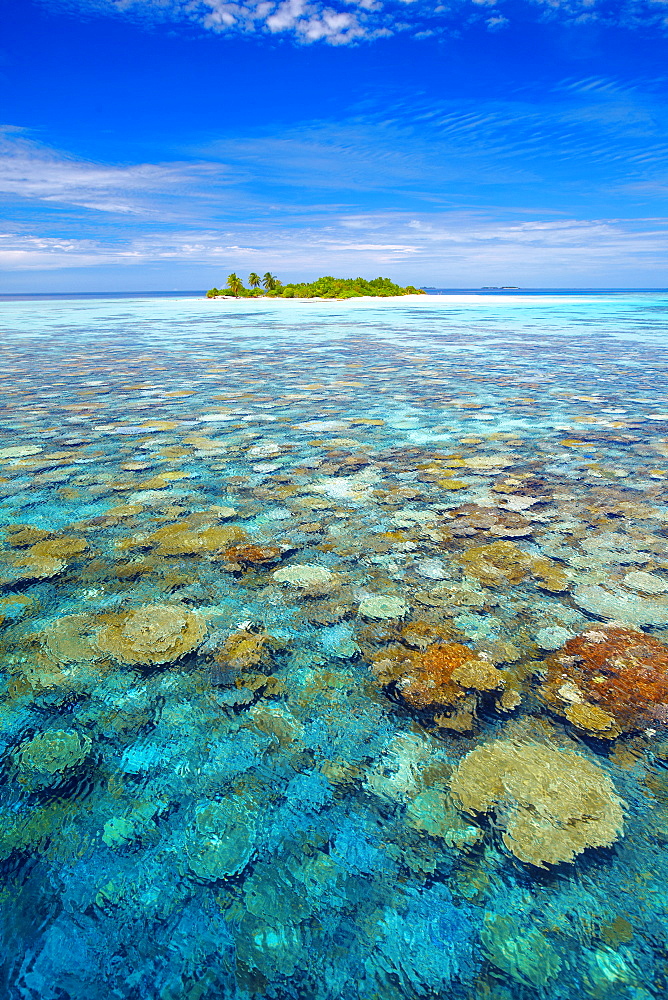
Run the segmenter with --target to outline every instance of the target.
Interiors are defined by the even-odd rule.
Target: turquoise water
[[[3,668],[1,821],[2,995],[15,1000],[204,1000],[226,998],[521,1000],[645,1000],[666,995],[668,897],[668,563],[666,555],[668,452],[668,293],[520,297],[432,296],[396,302],[211,302],[200,299],[33,300],[1,303],[0,520],[4,533],[0,602]]]

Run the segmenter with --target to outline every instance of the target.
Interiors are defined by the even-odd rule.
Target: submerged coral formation
[[[144,606],[127,613],[112,617],[99,631],[96,642],[100,651],[123,663],[135,665],[165,664],[174,662],[197,647],[206,635],[206,625],[200,617],[182,607],[156,604]]]
[[[226,801],[220,802],[213,801],[198,804],[195,813],[194,825],[188,835],[185,847],[189,871],[195,876],[207,881],[215,881],[236,875],[249,863],[253,852],[254,823],[243,805]]]
[[[532,578],[542,587],[549,591],[558,592],[566,590],[568,586],[568,578],[555,562],[547,558],[531,556],[510,541],[496,541],[490,544],[470,547],[458,558],[467,575],[475,578],[487,586],[505,586],[518,584],[528,578]]]
[[[154,549],[158,555],[164,556],[205,555],[213,557],[222,555],[232,543],[243,542],[246,538],[245,532],[238,526],[227,525],[207,527],[199,530],[186,522],[167,525],[155,532],[146,539],[146,543]]]
[[[15,1000],[427,1000],[658,1000],[666,995],[668,851],[668,752],[666,668],[668,416],[657,401],[668,354],[658,346],[665,322],[660,308],[606,306],[625,332],[654,329],[652,347],[628,336],[622,353],[609,325],[594,318],[580,336],[587,300],[560,304],[561,330],[525,297],[521,329],[487,299],[474,306],[486,332],[469,351],[474,323],[431,300],[389,309],[321,304],[241,307],[214,324],[197,299],[39,303],[39,330],[31,303],[3,303],[3,383],[0,387],[1,658],[0,907],[0,995]]]
[[[506,682],[504,675],[486,656],[461,643],[438,641],[438,630],[421,632],[417,641],[418,647],[424,644],[425,648],[410,648],[416,644],[416,634],[408,627],[398,634],[399,641],[371,653],[371,669],[377,680],[403,702],[415,709],[425,709],[434,712],[437,725],[453,730],[466,731],[472,728],[479,700],[483,697],[503,692]]]
[[[280,557],[282,553],[282,549],[277,546],[263,546],[247,544],[245,545],[236,545],[226,550],[225,555],[227,560],[233,564],[238,564],[242,566],[261,566],[276,562]]]
[[[613,624],[596,624],[566,642],[562,649],[547,658],[540,693],[545,702],[558,714],[563,716],[577,728],[604,738],[613,738],[621,732],[668,722],[668,646],[659,640],[636,629]]]
[[[505,847],[522,861],[540,868],[564,862],[571,862],[588,847],[609,847],[623,834],[624,805],[607,773],[580,753],[535,743],[524,744],[507,740],[499,740],[471,751],[460,763],[451,781],[451,791],[464,811],[471,814],[494,813]]]
[[[91,751],[91,738],[76,732],[64,730],[50,730],[36,735],[21,745],[15,754],[18,764],[20,777],[27,781],[37,781],[49,784],[60,779],[63,774],[81,764]]]
[[[481,940],[486,955],[496,968],[506,974],[519,985],[535,989],[547,986],[557,978],[562,968],[562,964],[558,951],[545,934],[534,928],[523,929],[515,917],[501,914],[486,914]]]
[[[327,595],[337,588],[338,576],[325,567],[317,565],[296,563],[282,569],[276,570],[273,574],[274,581],[292,586],[305,592],[317,595]]]

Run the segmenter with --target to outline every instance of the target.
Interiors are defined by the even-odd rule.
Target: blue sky
[[[228,272],[273,271],[286,280],[323,274],[376,276],[445,287],[509,284],[530,287],[652,287],[668,285],[668,0],[458,0],[441,4],[435,0],[243,0],[25,0],[4,4],[1,50],[0,292],[195,289],[223,283]]]

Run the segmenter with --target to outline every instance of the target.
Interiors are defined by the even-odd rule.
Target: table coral
[[[285,644],[263,631],[256,632],[246,628],[242,628],[234,632],[226,638],[221,647],[215,651],[214,656],[215,666],[212,671],[215,675],[213,679],[214,683],[224,683],[223,675],[226,671],[234,675],[237,671],[246,670],[252,668],[260,671],[269,672],[272,667],[275,652],[283,648]]]
[[[509,740],[499,740],[469,752],[460,763],[451,780],[451,791],[463,811],[469,814],[494,813],[505,847],[523,862],[542,868],[564,862],[571,862],[588,847],[608,847],[623,834],[624,803],[617,795],[612,781],[602,769],[579,752],[555,748],[537,743],[519,743]]]
[[[618,587],[609,588],[593,584],[582,584],[574,588],[573,597],[575,603],[590,614],[613,621],[622,621],[633,626],[641,627],[648,626],[668,626],[668,603],[662,595],[655,599],[636,593],[625,592]]]
[[[420,892],[407,891],[396,907],[386,907],[378,913],[374,929],[375,938],[371,952],[365,963],[366,976],[375,984],[370,996],[447,996],[458,982],[466,982],[475,972],[478,962],[474,946],[474,928],[466,910],[456,908],[446,887],[440,883]],[[396,993],[390,988],[393,982],[400,983],[400,993]]]
[[[276,583],[287,584],[308,593],[326,595],[336,589],[340,581],[339,576],[326,568],[315,564],[297,563],[275,571],[272,578]]]
[[[95,618],[91,615],[81,613],[62,616],[48,623],[38,637],[47,656],[55,663],[60,665],[77,662],[90,661],[99,658],[100,654],[94,643],[92,634],[95,628]]]
[[[164,664],[174,662],[197,647],[207,633],[205,623],[194,613],[178,606],[157,604],[143,606],[124,614],[116,616],[101,629],[97,637],[97,646],[104,653],[123,663],[138,665]]]
[[[57,537],[38,541],[28,549],[29,555],[37,557],[53,557],[66,560],[75,558],[87,551],[89,547],[87,542],[84,538],[77,536],[59,536]]]
[[[409,607],[402,598],[392,595],[369,595],[362,599],[359,606],[359,613],[362,618],[373,620],[398,619],[405,617],[408,613]]]
[[[433,837],[440,837],[448,846],[463,849],[476,843],[482,838],[482,831],[473,824],[464,820],[456,808],[450,796],[437,785],[421,791],[408,805],[406,811],[406,821],[409,826]]]
[[[15,548],[22,548],[34,545],[36,543],[54,537],[53,533],[47,530],[32,525],[16,524],[8,526],[6,540],[7,544]]]
[[[544,987],[559,974],[562,965],[557,951],[544,934],[535,928],[521,928],[518,921],[512,917],[496,914],[486,914],[481,940],[485,954],[494,965],[522,986],[538,988]]]
[[[246,534],[239,526],[230,525],[214,526],[198,530],[188,524],[169,524],[153,533],[147,540],[147,544],[154,548],[159,555],[169,556],[188,555],[220,555],[234,543],[245,542]]]
[[[66,569],[66,561],[53,556],[32,554],[30,549],[23,554],[11,560],[11,568],[6,580],[13,582],[47,579],[58,575]]]
[[[64,825],[77,807],[66,800],[59,798],[37,808],[19,811],[5,807],[0,813],[0,861],[5,861],[15,852],[28,852],[41,853],[54,838],[62,838]]]
[[[545,676],[539,694],[554,712],[566,718],[578,728],[595,735],[612,738],[624,731],[629,731],[668,720],[668,645],[631,627],[597,624],[566,642],[562,649],[545,660]]]
[[[497,541],[487,545],[472,546],[456,559],[463,567],[466,574],[477,579],[486,586],[499,586],[516,585],[533,576],[540,587],[557,593],[568,588],[568,579],[562,570],[552,561],[544,557],[536,557],[527,553],[511,542],[505,541]]]

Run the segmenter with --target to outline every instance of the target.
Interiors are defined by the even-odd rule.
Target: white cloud
[[[211,268],[279,270],[292,276],[325,273],[380,273],[430,284],[583,284],[657,284],[665,283],[666,222],[607,219],[619,204],[641,205],[665,194],[666,113],[652,95],[643,97],[641,83],[623,88],[611,80],[565,81],[554,90],[549,106],[507,102],[432,104],[401,103],[336,122],[316,121],[219,142],[191,150],[195,160],[127,165],[96,163],[39,144],[15,126],[0,135],[0,192],[18,220],[0,238],[0,267],[8,274],[64,269],[149,268],[152,275],[169,264],[175,273],[210,274]],[[33,225],[20,223],[32,208]],[[464,214],[460,206],[479,206]],[[645,215],[658,209],[639,208]]]
[[[508,27],[514,22],[528,19],[553,20],[575,24],[596,22],[632,28],[650,26],[662,31],[667,29],[666,0],[537,0],[451,0],[446,6],[435,0],[241,0],[235,3],[224,0],[42,0],[52,6],[130,17],[145,23],[160,21],[192,23],[216,33],[263,33],[290,36],[298,43],[323,42],[334,45],[343,45],[399,33],[410,33],[417,37],[428,37],[436,33],[459,31],[463,25],[478,23],[493,31]],[[410,19],[406,19],[407,4],[410,8]]]
[[[103,248],[88,241],[82,241],[44,238],[13,233],[0,233],[0,268],[8,272],[27,270],[48,270],[68,268],[98,267],[110,259],[109,252],[105,253]]]
[[[126,238],[124,242],[62,240],[7,233],[0,235],[0,262],[7,275],[21,271],[49,271],[66,268],[116,268],[116,288],[124,286],[124,274],[133,271],[154,276],[163,268],[204,276],[236,269],[274,269],[285,279],[329,273],[370,275],[384,272],[397,279],[444,286],[479,286],[484,284],[555,285],[650,285],[660,283],[668,248],[668,220],[579,219],[534,219],[523,222],[501,221],[490,215],[459,213],[432,213],[418,217],[397,212],[342,216],[323,228],[319,219],[285,218],[271,227],[248,223],[227,231],[187,232],[179,231]]]
[[[155,196],[177,199],[182,190],[204,180],[224,184],[228,178],[222,164],[137,164],[120,166],[96,163],[80,159],[29,139],[23,131],[15,127],[0,127],[0,194],[20,199],[75,206],[106,213],[129,215],[150,215],[156,213]]]
[[[527,100],[424,102],[412,99],[372,108],[366,102],[365,113],[333,121],[307,121],[271,130],[248,125],[248,133],[186,149],[184,159],[160,163],[116,164],[93,162],[36,142],[18,128],[0,129],[0,195],[22,215],[32,202],[47,228],[55,213],[69,212],[69,232],[86,235],[110,223],[135,230],[157,225],[209,228],[212,219],[261,218],[308,215],[316,204],[322,204],[322,225],[365,204],[372,192],[379,207],[435,209],[445,205],[515,204],[531,209],[607,203],[611,191],[626,192],[627,200],[665,189],[668,148],[668,114],[658,98],[637,83],[623,88],[609,80],[561,82],[548,102],[539,107]]]
[[[323,202],[323,224],[341,212],[348,213],[372,192],[394,207],[487,203],[492,198],[535,208],[550,201],[553,208],[605,200],[611,190],[641,193],[665,188],[668,151],[668,114],[659,97],[636,81],[622,88],[615,80],[593,79],[563,81],[553,89],[549,102],[538,105],[530,100],[425,102],[410,98],[372,108],[366,101],[364,113],[333,121],[313,120],[273,129],[248,126],[248,133],[185,149],[185,159],[168,162],[124,164],[97,163],[44,145],[16,127],[0,129],[0,195],[23,211],[28,203],[38,204],[47,214],[67,208],[77,212],[77,235],[85,222],[97,225],[96,214],[131,228],[146,224],[209,226],[211,218],[309,212],[314,202]]]

